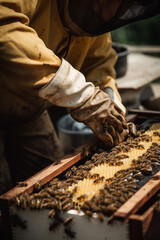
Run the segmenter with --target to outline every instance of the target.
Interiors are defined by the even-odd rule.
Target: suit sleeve
[[[1,76],[4,81],[7,74],[7,79],[11,79],[9,80],[10,88],[14,89],[14,85],[18,86],[22,89],[26,88],[31,89],[37,89],[37,91],[51,80],[54,76],[61,63],[61,61],[51,50],[47,48],[42,40],[38,36],[34,29],[29,26],[30,18],[35,14],[38,2],[37,0],[28,0],[24,1],[20,0],[14,1],[0,1],[0,55],[0,62],[2,71]]]
[[[121,99],[117,89],[117,85],[115,80],[116,76],[116,73],[114,67],[115,64],[117,59],[117,55],[113,48],[112,47],[111,37],[110,33],[109,33],[93,38],[91,45],[83,65],[81,70],[82,72],[86,77],[87,81],[88,81],[92,82],[95,86],[99,86],[102,89],[107,87],[111,87],[119,99]]]

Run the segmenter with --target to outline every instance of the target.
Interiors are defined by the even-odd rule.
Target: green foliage
[[[160,45],[160,14],[152,18],[146,20],[142,20],[128,25],[119,29],[112,31],[112,34],[111,32],[113,42],[124,43],[124,44],[143,45]]]

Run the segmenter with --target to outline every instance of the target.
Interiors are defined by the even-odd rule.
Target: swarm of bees
[[[106,150],[105,146],[101,142],[100,146],[92,156],[87,155],[84,160],[84,164],[73,166],[64,173],[62,181],[59,177],[55,178],[45,185],[43,186],[41,182],[38,181],[32,194],[25,193],[15,198],[14,202],[18,208],[25,209],[28,207],[32,209],[50,209],[48,216],[52,220],[52,224],[48,227],[50,231],[55,231],[61,223],[63,225],[65,234],[74,239],[75,235],[71,228],[71,223],[74,221],[72,217],[65,219],[60,218],[60,212],[66,212],[71,209],[75,209],[79,211],[83,211],[88,217],[92,217],[96,213],[99,220],[104,222],[105,216],[109,217],[109,222],[113,221],[113,213],[124,203],[150,178],[160,169],[160,124],[159,129],[151,132],[153,134],[147,134],[145,130],[150,128],[143,129],[145,128],[139,130],[136,138],[129,136],[126,141],[111,149],[111,151]],[[97,190],[96,194],[90,197],[88,193],[83,194],[79,194],[79,187],[78,183],[83,181],[85,179],[89,179],[96,187],[99,183],[102,187]],[[120,168],[111,178],[106,178],[98,173],[90,171],[103,164],[107,164],[107,166],[119,167]],[[127,160],[132,149],[136,149],[143,152],[138,157],[132,160],[130,166],[125,169],[121,169],[124,163],[123,160]],[[145,143],[149,144],[146,150]]]

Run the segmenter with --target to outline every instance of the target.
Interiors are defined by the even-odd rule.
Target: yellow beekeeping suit
[[[46,101],[40,98],[38,94],[39,89],[49,82],[53,78],[61,63],[60,58],[65,58],[73,67],[82,72],[85,76],[87,81],[91,81],[97,86],[103,88],[110,85],[118,95],[114,78],[115,74],[114,65],[117,59],[115,51],[111,47],[111,38],[109,33],[96,37],[83,37],[71,36],[69,32],[63,27],[59,14],[56,0],[0,0],[0,87],[0,111],[1,121],[9,122],[16,121],[25,121],[41,113],[47,106]]]

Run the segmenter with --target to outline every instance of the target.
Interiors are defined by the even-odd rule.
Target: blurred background
[[[160,45],[160,15],[156,15],[158,16],[145,20],[141,21],[131,24],[128,25],[112,32],[112,38],[113,42],[124,43],[122,44],[141,45]],[[160,53],[155,54],[159,56],[160,56]]]
[[[145,109],[156,110],[160,111],[160,49],[160,15],[155,16],[155,17],[145,20],[140,21],[126,26],[116,30],[111,33],[112,37],[112,41],[116,44],[118,44],[126,46],[128,50],[127,62],[128,64],[130,58],[130,64],[134,62],[136,65],[136,56],[137,58],[137,68],[138,74],[134,73],[135,68],[132,66],[131,68],[128,66],[126,74],[130,78],[131,74],[127,74],[129,70],[133,77],[132,81],[134,81],[134,77],[138,79],[138,77],[142,78],[142,74],[144,77],[144,81],[141,87],[137,87],[136,89],[132,87],[132,92],[131,89],[127,89],[127,83],[124,91],[122,84],[122,80],[127,80],[124,76],[121,79],[117,78],[118,85],[122,98],[124,104],[128,108],[134,108]],[[131,99],[127,99],[127,94],[131,94],[133,99],[134,97],[134,102],[131,101]],[[128,81],[130,81],[130,79],[128,77]],[[142,61],[139,60],[142,59]]]

